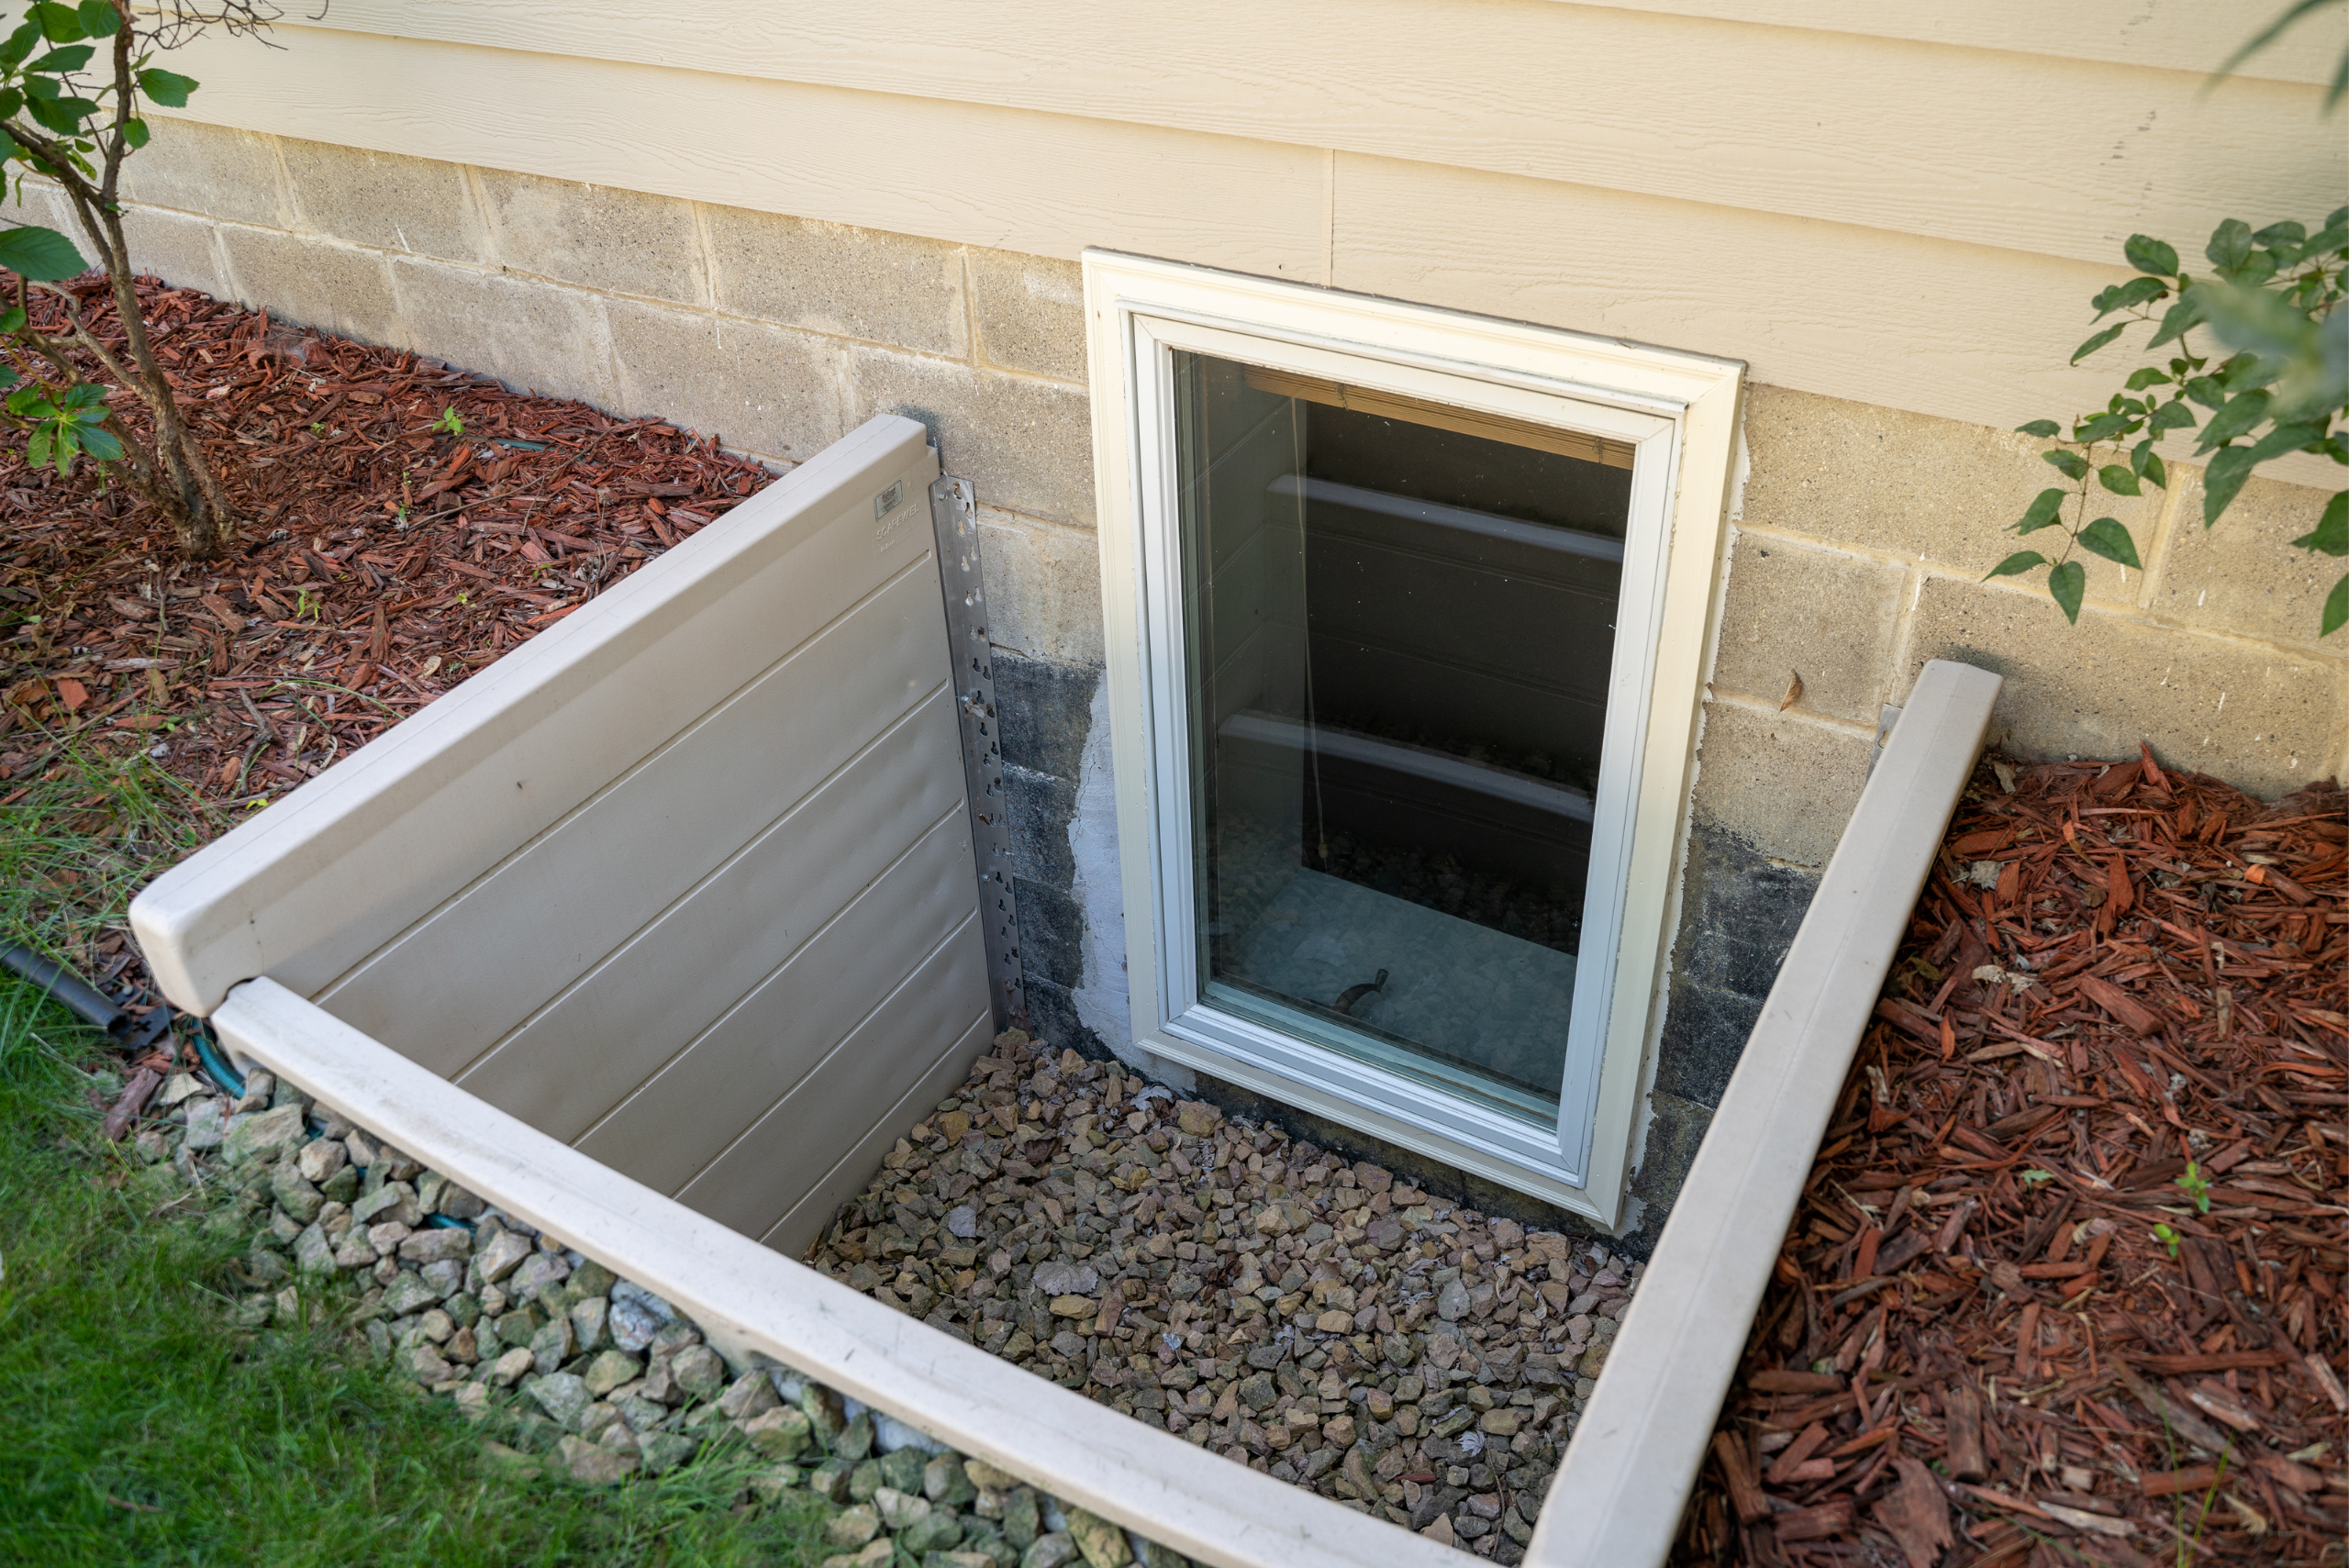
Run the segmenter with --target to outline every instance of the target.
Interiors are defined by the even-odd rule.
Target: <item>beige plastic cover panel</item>
[[[181,1007],[208,1013],[236,983],[264,974],[395,1051],[556,1138],[747,1234],[794,1249],[810,1240],[898,1129],[960,1075],[992,1033],[985,969],[928,487],[938,463],[920,424],[877,417],[559,624],[161,878],[133,904],[132,923],[165,992]]]

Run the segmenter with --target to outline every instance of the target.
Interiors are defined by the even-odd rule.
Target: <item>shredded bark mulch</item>
[[[1717,1430],[1675,1558],[1682,1563],[1992,1565],[2343,1562],[2349,1398],[2343,1388],[2343,1177],[2349,1174],[2349,942],[2343,795],[2329,781],[2269,806],[2212,779],[2161,770],[2147,752],[2140,762],[2030,765],[1988,759],[1960,807],[1822,1148]]]
[[[271,323],[267,316],[143,279],[139,287],[161,360],[244,524],[240,552],[211,562],[180,561],[165,521],[126,487],[28,467],[13,437],[0,463],[0,782],[49,768],[70,740],[140,743],[210,804],[244,806],[301,782],[729,509],[770,477],[765,468],[656,419],[616,420],[577,402],[530,395],[431,360]],[[102,283],[76,284],[84,319],[118,344],[120,332]],[[136,399],[118,394],[111,405],[143,433],[147,417]]]

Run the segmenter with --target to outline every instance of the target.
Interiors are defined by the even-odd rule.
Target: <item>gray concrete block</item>
[[[1015,876],[1014,895],[1018,912],[1022,973],[1073,991],[1083,984],[1083,912],[1067,892]]]
[[[1801,708],[1853,722],[1873,723],[1894,680],[1894,643],[1905,570],[1860,557],[1799,548],[1771,537],[1740,536],[1731,561],[1713,680],[1715,685],[1774,702],[1783,699],[1791,673],[1799,672],[1803,685]]]
[[[1003,250],[974,250],[967,252],[973,285],[973,312],[978,358],[982,362],[1081,384],[1087,379],[1081,269],[1077,263]]]
[[[319,236],[412,255],[485,264],[495,261],[487,232],[477,211],[462,165],[289,138],[279,143],[298,228]]]
[[[1765,385],[1750,386],[1744,421],[1750,464],[1742,513],[1744,524],[1946,565],[1958,573],[1979,577],[2010,553],[2060,537],[2041,531],[2024,541],[2009,531],[2038,493],[2065,482],[2039,457],[2047,443],[2014,432]],[[2131,530],[2142,560],[2153,560],[2164,494],[2149,486],[2136,499],[2096,492],[2090,517],[2111,515]],[[2138,573],[2085,555],[2088,599],[2130,604],[2143,582]]]
[[[576,398],[607,408],[616,406],[610,359],[598,298],[575,290],[416,258],[395,257],[389,262],[411,347],[457,366],[539,392]]]
[[[1903,690],[1929,658],[1970,662],[2006,678],[1992,717],[1992,735],[2028,756],[2126,759],[2145,740],[2164,764],[2208,773],[2258,795],[2276,796],[2340,767],[2349,730],[2349,669],[2339,661],[2085,610],[2075,627],[2042,595],[1943,578],[1927,580],[1912,620]]]
[[[1068,987],[1038,975],[1024,975],[1023,987],[1030,1016],[1030,1036],[1054,1049],[1074,1049],[1091,1060],[1108,1061],[1113,1054],[1106,1042],[1081,1019]]]
[[[1084,390],[874,349],[851,349],[852,424],[885,413],[902,414],[926,423],[939,439],[946,470],[973,481],[980,503],[1062,522],[1093,524],[1094,506],[1089,408]]]
[[[1812,869],[1822,868],[1833,850],[1865,784],[1873,739],[1827,728],[1794,713],[1769,713],[1716,702],[1707,705],[1693,805],[1698,821],[1740,836],[1761,855]]]
[[[1678,1195],[1711,1118],[1711,1109],[1659,1090],[1649,1097],[1651,1117],[1642,1160],[1630,1185],[1632,1194],[1645,1204],[1637,1235],[1642,1242],[1630,1249],[1638,1256],[1646,1256]]]
[[[126,158],[118,194],[126,200],[225,220],[282,229],[295,227],[294,212],[280,164],[275,137],[186,119],[157,117],[148,118],[152,136],[149,145]]]
[[[969,352],[959,248],[937,240],[724,206],[706,207],[718,306],[728,312],[847,338],[925,352],[962,357]]]
[[[2349,633],[2320,640],[2321,605],[2349,562],[2291,546],[2291,540],[2313,531],[2332,495],[2325,490],[2255,478],[2245,486],[2215,526],[2206,529],[2201,521],[2204,495],[2201,469],[2177,468],[2178,509],[2150,608],[2199,629],[2237,632],[2274,641],[2298,644],[2337,657],[2349,655]]]
[[[1655,1078],[1655,1088],[1706,1106],[1717,1106],[1816,889],[1817,876],[1772,861],[1733,834],[1700,822],[1692,826]]]
[[[476,172],[498,260],[506,268],[584,286],[690,305],[709,305],[693,204],[676,198],[482,168]]]
[[[1008,764],[1004,769],[1013,868],[1016,875],[1061,889],[1072,889],[1074,884],[1074,857],[1069,840],[1069,827],[1074,812],[1077,790],[1075,783]]]
[[[1093,694],[1102,676],[1099,669],[1033,661],[998,651],[993,662],[1004,761],[1006,764],[1074,784],[1078,778],[1081,757],[1089,729]]]
[[[223,224],[218,230],[234,297],[250,306],[268,306],[273,317],[373,343],[406,345],[407,338],[400,304],[393,286],[386,256],[378,251],[330,244],[271,229]]]
[[[86,259],[94,259],[92,247],[78,225],[70,203],[55,186],[45,180],[32,179],[8,190],[9,199],[0,203],[0,227],[31,226],[54,229],[71,239]]]
[[[990,641],[1032,658],[1063,662],[1099,664],[1105,656],[1097,542],[1090,532],[1042,523],[983,506],[979,512],[982,563],[990,616]]]
[[[234,294],[217,237],[217,227],[211,220],[190,214],[150,208],[126,207],[121,217],[135,270],[157,277],[175,287],[195,289],[217,298]]]
[[[698,433],[717,436],[734,448],[803,462],[851,428],[841,406],[840,349],[812,335],[625,300],[610,300],[607,306],[620,406],[632,414],[658,414]]]

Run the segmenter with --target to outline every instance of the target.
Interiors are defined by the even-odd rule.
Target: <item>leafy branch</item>
[[[2068,434],[2052,418],[2031,421],[2020,432],[2060,443],[2041,454],[2067,482],[2038,494],[2013,529],[2021,536],[2061,528],[2066,542],[2053,557],[2031,548],[2008,555],[1987,576],[2014,575],[2046,566],[2049,595],[2076,624],[2086,582],[2081,551],[2142,570],[2141,555],[2127,528],[2112,516],[2087,517],[2098,492],[2130,497],[2170,482],[2157,446],[2170,431],[2199,430],[2194,453],[2207,455],[2202,524],[2210,528],[2235,500],[2258,463],[2295,451],[2317,452],[2349,466],[2349,313],[2337,309],[2349,284],[2349,207],[2342,207],[2313,233],[2298,221],[2280,222],[2256,231],[2232,218],[2215,229],[2204,251],[2214,271],[2201,279],[2186,272],[2173,246],[2143,235],[2132,236],[2123,252],[2139,275],[2100,291],[2091,303],[2099,322],[2118,313],[2122,318],[2092,333],[2070,357],[2075,365],[2143,324],[2154,327],[2143,351],[2176,346],[2165,362],[2141,364],[2101,410],[2074,418]],[[2298,548],[2335,557],[2349,555],[2349,490],[2332,495],[2315,530],[2291,542]],[[2323,603],[2321,637],[2349,622],[2349,574],[2343,575]],[[2197,332],[2216,339],[2217,349],[2197,348]]]

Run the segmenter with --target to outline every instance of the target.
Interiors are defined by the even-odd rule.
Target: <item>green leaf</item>
[[[2103,488],[2116,495],[2133,496],[2141,495],[2142,490],[2137,474],[2128,466],[2115,463],[2103,466],[2099,472],[2098,478]]]
[[[81,383],[70,388],[61,400],[61,406],[69,409],[84,409],[102,404],[106,396],[106,388],[95,384]]]
[[[2290,542],[2297,547],[2338,557],[2349,554],[2349,491],[2332,495],[2314,530]]]
[[[2168,292],[2165,284],[2154,278],[2140,277],[2120,284],[2111,285],[2099,293],[2091,302],[2099,317],[2165,296]]]
[[[160,69],[150,69],[137,73],[140,89],[154,102],[168,107],[184,107],[190,95],[200,85],[195,80]]]
[[[125,142],[133,150],[144,148],[149,142],[150,136],[150,128],[142,118],[129,117],[123,120],[122,127]]]
[[[2236,395],[2204,426],[2198,440],[2198,450],[2209,450],[2246,433],[2264,422],[2267,417],[2270,396],[2266,391],[2252,391]]]
[[[69,423],[55,427],[53,457],[56,472],[61,476],[68,473],[72,460],[79,450],[77,428]]]
[[[2077,561],[2067,561],[2056,566],[2050,572],[2047,581],[2048,591],[2071,622],[2076,625],[2085,583],[2085,568]]]
[[[2021,550],[2009,555],[1986,574],[1985,581],[2002,576],[2019,573],[2046,563],[2046,558],[2036,550]]]
[[[2077,481],[2085,478],[2088,472],[2088,466],[2085,460],[2074,452],[2058,449],[2043,453],[2043,460],[2058,469],[2068,478]]]
[[[30,432],[28,441],[27,455],[28,463],[37,469],[50,459],[54,441],[52,427],[45,424],[38,427]]]
[[[23,417],[48,406],[41,388],[37,384],[20,387],[8,395],[5,403],[6,411],[14,416]]]
[[[2138,421],[2121,414],[2103,414],[2081,422],[2076,426],[2073,435],[2074,441],[2085,443],[2107,441],[2129,433],[2135,428]]]
[[[2018,432],[2039,438],[2053,438],[2060,434],[2060,425],[2052,419],[2038,419],[2016,428]]]
[[[28,107],[38,124],[61,136],[70,136],[77,133],[82,121],[96,111],[95,104],[80,98],[61,96],[52,98],[35,98]]]
[[[2203,319],[2200,304],[2188,297],[2174,305],[2165,312],[2159,328],[2147,344],[2148,350],[2181,338]]]
[[[28,18],[10,34],[5,44],[0,44],[0,66],[14,67],[30,55],[43,41],[38,22]]]
[[[2132,373],[2125,384],[2128,390],[2142,391],[2149,387],[2169,384],[2172,378],[2156,368],[2147,365]]]
[[[73,6],[53,3],[42,3],[29,6],[28,17],[39,24],[43,37],[52,43],[66,43],[79,40],[83,35],[77,10]]]
[[[2165,278],[2176,276],[2179,271],[2179,259],[2174,248],[2165,242],[2142,234],[2131,236],[2124,245],[2124,255],[2128,261],[2140,272]]]
[[[24,328],[28,318],[23,309],[16,306],[8,306],[5,312],[0,312],[0,335],[12,335]]]
[[[118,461],[124,454],[124,448],[119,439],[110,432],[98,428],[83,428],[79,437],[83,449],[94,458],[105,462]]]
[[[2349,573],[2345,573],[2335,584],[2324,602],[2321,611],[2321,636],[2329,636],[2349,621]]]
[[[2277,425],[2250,447],[2251,460],[2254,464],[2290,452],[2315,446],[2324,439],[2325,432],[2322,426],[2310,423],[2289,423]]]
[[[2204,521],[2206,528],[2212,527],[2240,492],[2251,474],[2254,461],[2248,447],[2230,446],[2218,450],[2213,456],[2204,476]]]
[[[2132,463],[2136,473],[2148,482],[2159,487],[2166,488],[2166,473],[2165,462],[2154,449],[2154,442],[2150,438],[2132,448]]]
[[[77,17],[84,37],[91,39],[105,39],[112,37],[120,28],[120,17],[109,0],[83,0],[77,9]]]
[[[24,69],[28,71],[63,73],[78,72],[86,66],[95,51],[86,43],[54,49],[27,63]]]
[[[2299,245],[2307,239],[2308,231],[2300,222],[2286,219],[2264,228],[2253,235],[2254,243],[2273,249]]]
[[[15,368],[0,363],[0,391],[14,386],[21,379]]]
[[[19,89],[13,87],[0,88],[0,118],[13,117],[23,106],[26,96]],[[0,134],[0,141],[6,142],[6,150],[0,157],[14,157],[20,150],[12,139]]]
[[[2221,224],[2213,232],[2206,248],[2206,256],[2216,266],[2223,270],[2240,268],[2249,257],[2253,244],[2253,236],[2248,225],[2240,219],[2229,218]]]
[[[74,276],[88,269],[88,264],[66,237],[46,228],[26,226],[0,230],[0,266],[31,281],[47,282]]]
[[[2087,356],[2110,342],[2123,332],[2131,323],[2123,322],[2099,331],[2084,341],[2072,354],[2069,362],[2075,364]]]
[[[2111,517],[2099,517],[2089,524],[2076,536],[2082,547],[2099,556],[2132,569],[2142,570],[2140,560],[2132,537],[2126,528]]]
[[[2149,422],[2149,428],[2155,436],[2171,429],[2194,428],[2197,422],[2195,416],[2181,398],[2164,405],[2154,412]]]
[[[2057,522],[2062,506],[2071,494],[2062,487],[2050,487],[2040,492],[2014,528],[2020,534],[2027,534]]]

